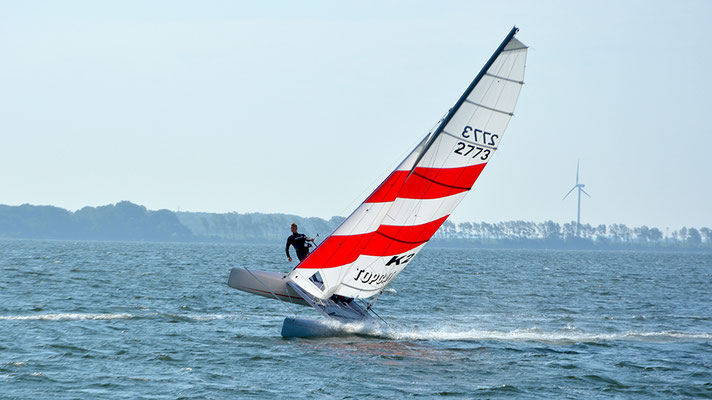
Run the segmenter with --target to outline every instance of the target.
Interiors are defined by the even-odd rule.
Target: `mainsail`
[[[518,30],[514,27],[452,109],[370,196],[289,275],[290,279],[311,295],[323,300],[335,294],[355,298],[368,298],[381,292],[405,267],[430,239],[472,187],[485,166],[491,159],[512,116],[523,82],[526,59],[527,47],[514,37]]]

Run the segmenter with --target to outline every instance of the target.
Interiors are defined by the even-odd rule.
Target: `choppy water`
[[[325,339],[284,339],[279,336],[282,319],[289,312],[282,303],[232,290],[225,285],[231,266],[282,271],[289,270],[280,246],[212,245],[28,241],[0,240],[0,399],[139,398],[357,398],[592,398],[596,397],[669,398],[712,397],[712,254],[425,249],[380,299],[375,309],[390,323],[390,328]],[[300,306],[300,317],[317,316],[313,311]]]

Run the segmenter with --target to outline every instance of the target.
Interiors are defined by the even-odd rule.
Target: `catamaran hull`
[[[346,333],[339,327],[339,324],[335,322],[330,323],[317,320],[312,320],[297,318],[292,318],[288,317],[284,320],[281,332],[282,337],[289,338],[302,338],[329,337],[343,335]]]
[[[232,268],[228,281],[228,285],[233,288],[250,293],[269,298],[306,306],[311,306],[293,289],[286,284],[290,280],[284,275],[280,273],[267,271],[248,270],[244,268]]]

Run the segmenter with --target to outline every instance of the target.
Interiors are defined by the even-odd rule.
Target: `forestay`
[[[513,36],[518,31],[514,28],[448,114],[416,147],[396,169],[364,202],[288,276],[312,296],[324,299],[334,294],[357,298],[367,298],[379,293],[395,278],[431,238],[471,188],[497,149],[514,110],[524,78],[527,47]]]

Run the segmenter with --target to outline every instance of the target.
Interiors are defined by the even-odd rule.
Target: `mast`
[[[492,55],[487,62],[451,109],[450,109],[445,117],[441,122],[418,157],[411,171],[411,174],[413,172],[422,158],[440,134],[444,128],[450,121],[454,115],[464,102],[469,95],[492,65],[504,49],[509,42],[519,30],[515,25],[513,27],[499,46]]]

